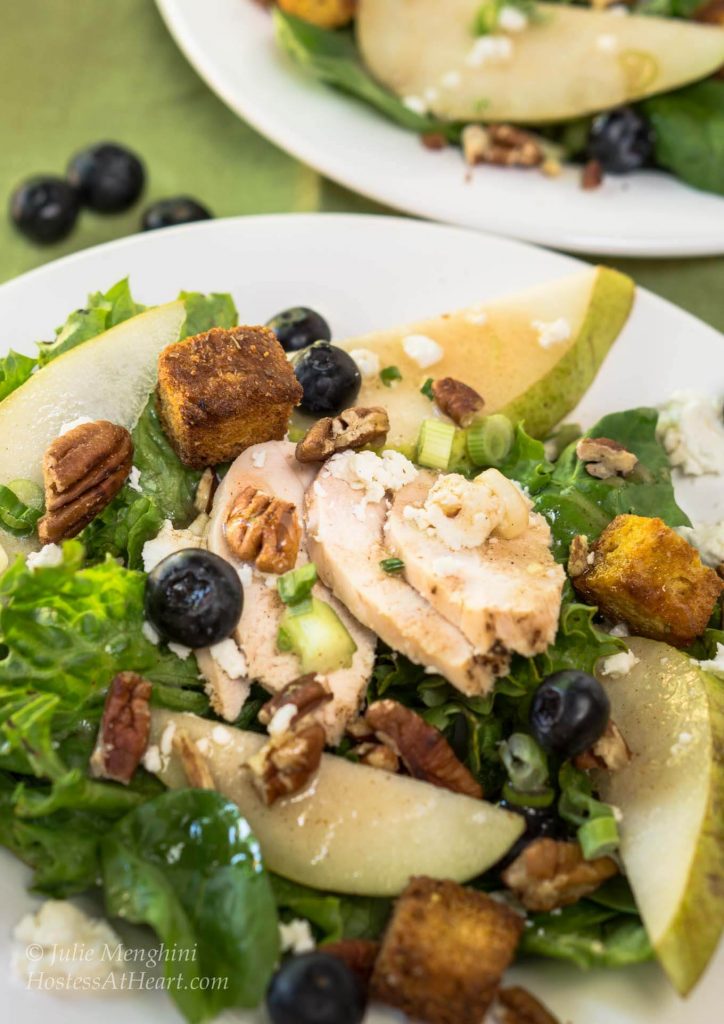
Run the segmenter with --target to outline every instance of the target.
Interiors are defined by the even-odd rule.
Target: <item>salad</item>
[[[100,893],[108,918],[148,926],[172,955],[162,964],[170,995],[188,1021],[207,1021],[229,1008],[266,1006],[273,1024],[361,1021],[370,1000],[431,1024],[556,1022],[534,994],[504,980],[509,964],[528,957],[562,959],[574,969],[624,967],[657,957],[677,992],[690,993],[716,949],[722,926],[722,767],[715,753],[724,731],[723,527],[693,525],[676,502],[671,472],[724,473],[722,404],[679,394],[664,407],[614,411],[586,431],[564,419],[590,385],[630,313],[634,285],[617,272],[593,267],[554,284],[410,325],[334,342],[328,322],[307,307],[284,310],[263,326],[243,326],[230,295],[184,292],[173,302],[144,310],[125,281],[90,296],[33,358],[9,351],[0,370],[0,842],[33,869],[32,891],[49,899],[17,926],[16,937],[43,950],[60,941],[119,942],[109,924],[90,920],[67,898]],[[91,989],[109,990],[124,958],[89,966]]]
[[[607,174],[619,175],[657,166],[696,188],[724,195],[721,142],[724,127],[724,16],[720,0],[639,0],[629,4],[518,0],[360,0],[281,0],[272,6],[277,45],[308,74],[370,106],[405,129],[417,133],[428,150],[460,146],[466,163],[534,169],[554,178],[568,159],[582,164],[581,187],[597,188]]]

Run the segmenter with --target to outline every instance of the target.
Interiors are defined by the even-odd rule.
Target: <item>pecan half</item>
[[[289,684],[282,690],[274,695],[260,710],[258,716],[259,720],[263,725],[268,726],[275,716],[282,708],[292,705],[298,710],[288,724],[292,727],[303,717],[324,704],[332,700],[332,695],[322,682],[317,681],[314,674],[307,674]]]
[[[150,712],[151,683],[134,672],[120,672],[112,681],[107,692],[101,724],[95,748],[90,760],[90,771],[93,776],[108,779],[125,784],[129,783],[148,746],[151,719]]]
[[[534,911],[547,911],[572,904],[597,889],[604,881],[618,873],[617,865],[610,857],[602,857],[586,861],[578,843],[542,838],[533,841],[523,851],[501,874],[504,884],[514,891],[525,908]]]
[[[694,20],[708,24],[717,25],[724,27],[724,0],[709,0],[696,10],[693,15]]]
[[[296,447],[296,459],[302,463],[323,461],[339,451],[356,450],[368,445],[375,447],[383,444],[389,430],[389,418],[386,410],[381,407],[355,407],[343,411],[336,417],[324,417],[315,423]]]
[[[581,171],[581,188],[584,190],[593,190],[601,186],[604,178],[603,169],[601,164],[598,160],[592,159],[586,162]]]
[[[558,1024],[557,1020],[540,1001],[524,988],[517,986],[499,990],[494,1015],[499,1024]]]
[[[484,406],[484,400],[477,391],[465,384],[453,378],[448,377],[433,381],[432,392],[439,409],[460,427],[467,427]]]
[[[458,759],[449,744],[437,729],[429,725],[418,715],[398,702],[386,699],[373,703],[367,710],[365,717],[368,724],[373,730],[378,740],[391,748],[401,759],[410,775],[439,787],[480,799],[483,795],[483,789],[470,772]]]
[[[318,770],[325,744],[325,735],[323,727],[315,723],[301,728],[297,731],[286,732],[277,738],[272,738],[248,763],[254,785],[266,805],[271,805],[278,799],[297,793],[306,786]]]
[[[502,166],[513,166],[532,167],[541,164],[545,158],[545,154],[541,146],[532,134],[524,130],[508,124],[491,124],[484,127],[478,124],[471,124],[464,128],[462,134],[463,151],[466,162],[471,165],[486,163]]]
[[[206,759],[198,748],[185,731],[177,729],[173,734],[172,743],[172,748],[179,758],[189,786],[193,788],[208,789],[215,789],[215,783]]]
[[[587,537],[584,535],[575,535],[571,543],[567,567],[568,574],[571,578],[575,578],[583,574],[588,567],[589,546]]]
[[[233,554],[242,561],[254,562],[260,571],[281,574],[291,570],[295,565],[301,540],[301,528],[294,504],[271,496],[251,485],[246,485],[238,495],[228,516],[225,527],[226,540]]]
[[[599,479],[608,479],[618,475],[627,476],[637,467],[638,460],[636,455],[628,451],[619,443],[611,439],[603,437],[595,438],[582,437],[576,447],[576,453],[579,459],[585,463],[586,470],[590,475]]]
[[[353,748],[351,752],[357,756],[360,763],[370,767],[396,774],[399,770],[400,765],[398,756],[392,748],[383,743],[364,742]]]
[[[124,428],[107,421],[100,420],[75,427],[51,442],[44,455],[43,468],[46,513],[38,522],[38,536],[43,544],[53,543],[76,536],[108,505],[122,487],[132,468],[133,446],[129,432]]]
[[[578,768],[583,770],[600,769],[610,771],[616,771],[621,769],[629,763],[632,757],[632,753],[620,731],[613,721],[609,720],[606,729],[601,737],[590,748],[574,758],[574,765]]]
[[[366,992],[369,985],[380,948],[380,943],[374,940],[358,939],[343,939],[336,942],[328,943],[320,947],[319,951],[337,958],[343,961],[356,977]]]

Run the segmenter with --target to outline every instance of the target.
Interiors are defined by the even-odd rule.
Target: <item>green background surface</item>
[[[135,149],[147,164],[148,182],[143,203],[164,196],[186,193],[208,205],[216,216],[274,212],[314,211],[384,212],[384,209],[332,183],[277,149],[235,116],[211,93],[178,51],[151,0],[0,0],[0,191],[6,202],[18,181],[33,173],[62,173],[71,154],[90,143],[106,139],[123,142]],[[700,259],[637,260],[609,258],[605,261],[632,275],[640,283],[724,330],[724,257]],[[84,211],[72,236],[63,243],[40,248],[19,237],[5,215],[0,220],[0,282],[79,248],[132,234],[138,227],[142,205],[126,214],[102,217]],[[109,283],[88,281],[89,290]]]

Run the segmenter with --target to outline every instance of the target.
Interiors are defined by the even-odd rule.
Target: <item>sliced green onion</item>
[[[31,507],[22,502],[13,490],[0,484],[0,528],[19,536],[26,536],[33,532],[37,522],[42,514],[41,508]]]
[[[503,784],[502,795],[506,802],[513,805],[540,808],[546,808],[552,805],[555,798],[555,791],[551,788],[544,788],[538,791],[524,792],[518,790],[508,782]]]
[[[38,484],[26,479],[17,479],[12,481],[8,485],[9,489],[13,491],[17,498],[31,509],[40,510],[44,507],[44,495],[43,490]]]
[[[428,398],[428,399],[433,400],[434,397],[432,389],[432,386],[434,382],[433,378],[428,378],[424,383],[420,389],[420,392]]]
[[[510,452],[514,441],[514,429],[510,420],[504,414],[493,414],[472,424],[467,433],[467,448],[470,459],[476,466],[500,466]]]
[[[281,576],[277,581],[277,590],[282,601],[288,605],[296,605],[308,598],[317,579],[317,572],[315,564],[310,562]]]
[[[620,839],[617,823],[614,816],[610,815],[595,817],[584,823],[577,831],[577,836],[583,852],[584,859],[589,860],[612,854],[619,847]]]
[[[397,366],[389,366],[382,369],[379,375],[382,382],[386,387],[390,387],[394,381],[402,380],[402,374]]]
[[[326,673],[350,666],[357,647],[350,634],[332,607],[327,603],[312,597],[299,604],[287,608],[280,623],[277,636],[277,646],[279,650],[296,654],[299,659],[301,673]]]
[[[436,419],[425,419],[422,423],[418,440],[417,461],[419,465],[435,469],[444,470],[448,468],[455,435],[455,425]]]
[[[398,558],[390,557],[379,562],[380,567],[385,573],[392,574],[396,574],[401,573],[404,569],[404,562]]]
[[[506,742],[501,743],[500,754],[512,785],[520,792],[530,792],[542,789],[548,781],[548,768],[545,754],[532,737],[523,733],[513,733]]]

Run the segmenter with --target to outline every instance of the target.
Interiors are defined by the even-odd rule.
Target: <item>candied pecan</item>
[[[343,961],[356,977],[366,992],[369,985],[374,967],[380,948],[380,943],[374,940],[358,939],[343,939],[338,941],[325,944],[320,947],[319,951],[337,958]]]
[[[428,149],[434,151],[438,151],[446,148],[448,143],[444,134],[440,132],[429,132],[421,134],[420,138],[423,146]]]
[[[246,485],[238,495],[228,516],[225,527],[226,540],[233,554],[242,561],[254,562],[260,571],[281,574],[291,570],[295,565],[301,540],[301,528],[294,504],[271,496],[251,485]]]
[[[597,188],[602,184],[604,175],[602,166],[598,160],[593,159],[586,162],[581,173],[581,188],[584,190],[593,190]]]
[[[609,720],[606,729],[601,737],[590,748],[574,758],[574,765],[583,770],[599,769],[611,771],[616,771],[626,766],[631,760],[632,753],[620,731],[613,721]]]
[[[572,578],[578,577],[584,573],[588,567],[588,559],[589,551],[588,538],[584,535],[575,535],[571,543],[567,566],[568,575]]]
[[[355,407],[343,411],[336,417],[324,417],[315,423],[296,447],[296,459],[301,462],[320,462],[341,451],[359,449],[367,445],[378,446],[384,443],[389,429],[389,419],[386,410],[381,407]]]
[[[315,723],[271,739],[247,764],[251,771],[253,784],[266,805],[272,805],[277,799],[295,794],[305,787],[318,770],[325,743],[325,735],[323,727]]]
[[[486,163],[501,166],[515,166],[530,167],[540,165],[545,160],[545,154],[541,146],[531,134],[519,128],[505,124],[492,124],[485,127],[472,123],[464,128],[462,134],[463,151],[466,162],[471,165]]]
[[[441,411],[461,427],[467,427],[484,406],[484,400],[473,388],[453,378],[448,377],[433,381],[432,392],[436,403]]]
[[[557,1020],[541,1002],[523,987],[514,986],[499,990],[497,997],[497,1004],[494,1015],[499,1024],[558,1024]]]
[[[605,881],[619,871],[615,863],[610,857],[600,857],[586,862],[579,843],[541,838],[530,843],[516,859],[506,868],[501,877],[505,885],[515,892],[525,908],[534,911],[546,911],[572,904],[595,890]]]
[[[636,455],[628,451],[619,443],[611,439],[603,437],[594,438],[582,437],[576,447],[576,453],[578,457],[585,465],[586,470],[590,475],[599,479],[608,479],[618,475],[626,477],[637,467],[638,460]]]
[[[108,505],[122,487],[132,468],[133,446],[129,432],[124,428],[103,420],[81,424],[55,439],[47,448],[43,463],[46,514],[38,521],[38,537],[44,545],[76,536]]]
[[[301,677],[289,684],[276,694],[260,709],[258,718],[263,725],[268,726],[277,713],[283,708],[292,705],[296,707],[296,713],[288,724],[293,727],[303,717],[312,712],[324,704],[332,700],[332,694],[321,681],[317,681],[314,674],[310,673]]]
[[[101,724],[95,748],[90,760],[91,774],[97,777],[109,779],[125,784],[129,783],[148,745],[151,718],[150,711],[151,683],[134,672],[120,672],[112,681],[107,692]]]
[[[724,0],[709,0],[696,10],[693,15],[694,20],[707,24],[718,25],[724,27]]]
[[[440,787],[480,799],[483,795],[483,789],[470,772],[458,759],[450,746],[439,731],[425,722],[420,716],[396,701],[385,699],[373,703],[366,712],[366,721],[380,741],[391,748],[401,759],[410,775]]]
[[[363,742],[351,750],[358,758],[360,763],[370,767],[396,774],[399,770],[399,758],[395,751],[390,747],[383,743]]]
[[[173,734],[172,743],[173,750],[180,760],[188,784],[191,788],[214,789],[215,785],[212,774],[206,759],[197,746],[184,730],[177,729]]]

